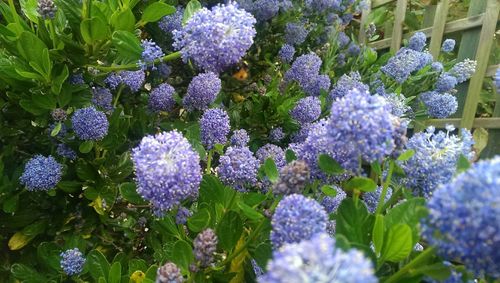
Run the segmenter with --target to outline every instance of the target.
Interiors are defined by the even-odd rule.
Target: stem
[[[375,214],[380,214],[381,211],[385,201],[385,197],[387,193],[388,187],[391,181],[392,176],[394,168],[394,162],[392,161],[390,161],[389,169],[387,177],[384,183],[383,184],[383,188],[380,196],[379,201],[377,205],[376,212]]]
[[[209,150],[207,158],[207,161],[206,174],[210,175],[211,173],[211,165],[213,153],[213,150]]]
[[[47,24],[48,24],[51,35],[53,47],[53,49],[57,49],[57,40],[54,26],[52,20],[47,20]]]
[[[387,279],[384,283],[388,283],[399,282],[400,278],[405,276],[411,269],[417,266],[426,260],[433,255],[434,255],[435,248],[431,247],[429,247],[429,248],[425,250],[397,272]]]
[[[113,104],[113,108],[116,108],[117,105],[123,89],[124,87],[125,86],[121,85],[118,90],[117,95],[115,99]]]
[[[90,65],[86,65],[86,67],[89,67],[97,69],[103,71],[112,72],[110,71],[129,70],[135,70],[139,69],[139,67],[136,62],[131,64],[120,65],[110,66]],[[179,51],[172,53],[162,57],[153,61],[153,64],[157,64],[163,62],[172,61],[181,57],[181,53],[182,52]]]

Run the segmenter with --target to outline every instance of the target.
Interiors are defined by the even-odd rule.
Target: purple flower
[[[427,108],[427,112],[430,117],[437,118],[446,118],[450,116],[455,113],[458,107],[458,103],[456,97],[448,93],[439,93],[434,91],[424,92],[424,93],[420,94],[420,98],[421,100]]]
[[[36,11],[37,11],[41,18],[45,20],[50,19],[54,19],[56,15],[57,10],[57,6],[55,4],[53,0],[39,0],[38,3]]]
[[[304,26],[302,23],[287,23],[285,29],[285,40],[287,44],[294,45],[299,45],[303,43],[307,37],[309,33],[309,32]]]
[[[256,155],[256,156],[259,160],[261,164],[264,164],[266,159],[271,158],[272,158],[278,168],[281,168],[286,165],[286,161],[285,154],[284,150],[280,147],[272,144],[266,144],[257,150]]]
[[[85,83],[84,78],[82,73],[74,73],[76,74],[72,74],[69,78],[69,83],[73,85],[84,85]]]
[[[453,89],[457,84],[457,79],[453,76],[447,73],[442,73],[444,74],[441,74],[436,83],[435,87],[435,91],[443,93],[443,92],[447,92]]]
[[[310,171],[308,166],[306,162],[299,160],[295,160],[283,167],[280,171],[280,176],[279,180],[274,187],[273,193],[278,194],[288,195],[293,194],[300,194],[305,187],[309,181],[310,175]]]
[[[233,131],[233,134],[230,139],[230,144],[233,146],[242,147],[247,146],[248,143],[250,139],[248,134],[246,130],[242,129],[241,129]]]
[[[443,43],[441,49],[443,52],[447,53],[452,52],[454,48],[456,43],[455,40],[451,39],[446,39]]]
[[[109,111],[113,109],[112,102],[113,95],[112,94],[109,89],[100,87],[93,87],[92,90],[93,95],[92,99],[92,103],[96,106],[101,108],[106,111]]]
[[[500,93],[500,69],[499,67],[496,71],[494,79],[494,83],[496,87],[497,93]]]
[[[361,92],[365,92],[369,90],[369,87],[361,82],[361,77],[357,71],[342,75],[333,88],[328,96],[333,100],[346,96],[351,90],[356,89]]]
[[[274,17],[278,14],[280,8],[280,4],[278,0],[255,0],[252,6],[252,12],[255,16],[258,21],[266,21]]]
[[[305,3],[306,8],[316,13],[321,13],[326,10],[339,10],[340,8],[341,1],[339,0],[306,0]]]
[[[293,63],[291,67],[285,74],[285,81],[289,82],[292,81],[296,81],[303,89],[315,83],[317,79],[320,69],[322,62],[320,57],[313,53],[309,53],[311,54],[302,55],[297,58]]]
[[[321,101],[316,97],[306,97],[299,100],[295,106],[290,112],[291,117],[301,124],[301,125],[311,123],[318,119],[321,114]]]
[[[179,207],[179,208],[177,212],[175,220],[177,225],[183,225],[187,223],[187,219],[192,216],[193,212],[188,209],[184,207]]]
[[[199,110],[203,110],[207,109],[210,104],[214,102],[222,87],[221,81],[215,73],[211,72],[199,74],[193,78],[188,87],[187,94],[183,100],[183,104],[188,111]]]
[[[342,49],[346,47],[350,42],[350,38],[343,32],[339,32],[337,40],[338,45],[340,49]]]
[[[426,43],[426,36],[424,33],[420,32],[416,32],[409,40],[408,47],[409,48],[413,50],[421,52],[424,48]]]
[[[297,243],[303,240],[308,240],[318,233],[322,233],[326,231],[326,223],[328,219],[327,214],[321,205],[314,200],[298,194],[293,194],[284,197],[279,203],[272,218],[272,228],[270,237],[274,248],[277,249],[281,247],[286,243]]]
[[[138,146],[132,150],[132,159],[136,176],[137,192],[146,200],[150,202],[157,211],[161,212],[168,211],[179,205],[182,201],[188,198],[193,198],[197,196],[199,187],[201,180],[201,169],[199,156],[192,148],[187,139],[180,132],[174,131],[160,133],[155,136],[147,136],[143,138]]]
[[[216,108],[218,109],[209,109],[205,111],[200,120],[201,140],[202,144],[208,149],[212,149],[215,144],[225,144],[227,141],[227,136],[230,131],[230,122],[228,114],[224,110]]]
[[[175,264],[171,262],[167,262],[157,270],[157,272],[156,283],[182,283],[185,281],[182,275],[181,271]]]
[[[279,142],[284,139],[285,135],[282,128],[280,127],[278,127],[271,130],[269,136],[269,140],[273,142]]]
[[[122,80],[121,76],[116,73],[113,72],[108,75],[104,81],[105,83],[108,87],[109,88],[113,90],[117,88],[122,82]]]
[[[281,60],[286,63],[289,63],[293,61],[294,56],[295,52],[295,48],[291,45],[287,44],[284,44],[281,48],[278,55]]]
[[[72,117],[72,127],[77,137],[82,140],[93,140],[95,141],[103,139],[107,135],[108,131],[109,123],[104,113],[95,109],[94,107],[89,107],[85,108],[76,110]]]
[[[165,54],[157,44],[151,40],[142,40],[142,43],[141,43],[143,51],[142,52],[141,57],[143,61],[139,64],[145,64],[143,65],[155,63],[154,62],[155,60],[160,58],[164,56]]]
[[[431,64],[431,68],[435,71],[438,72],[442,72],[444,68],[442,63],[440,62],[434,62]]]
[[[347,50],[347,54],[350,56],[358,56],[360,52],[361,49],[360,49],[359,45],[358,45],[353,42],[351,42]]]
[[[469,79],[475,72],[476,66],[477,66],[477,62],[469,59],[465,59],[465,60],[456,64],[450,69],[449,73],[457,78],[457,83],[461,83]]]
[[[334,197],[328,196],[324,196],[320,204],[324,207],[328,214],[336,213],[338,208],[343,200],[347,197],[346,193],[341,189],[335,186],[333,188],[335,189],[337,193]]]
[[[64,144],[58,144],[56,151],[56,152],[59,156],[67,158],[70,160],[75,160],[77,157],[77,155],[75,151],[66,145]]]
[[[158,25],[161,30],[166,33],[171,33],[175,30],[181,30],[182,28],[182,21],[184,12],[184,8],[180,7],[177,7],[175,13],[170,15],[164,16],[158,23]]]
[[[145,81],[145,72],[142,70],[139,70],[135,71],[124,71],[120,73],[119,74],[122,83],[129,87],[132,92],[136,92],[141,88]]]
[[[19,180],[22,185],[26,186],[27,190],[32,191],[47,191],[55,187],[61,179],[62,175],[62,167],[52,156],[46,157],[41,155],[37,155],[32,158],[26,163],[25,168]]]
[[[376,208],[379,203],[380,196],[383,188],[380,186],[374,191],[363,194],[363,201],[365,204],[367,208],[370,213],[374,213],[376,210]],[[392,189],[388,187],[384,200],[384,204],[389,201],[392,195]]]
[[[259,167],[259,161],[254,156],[252,152],[245,145],[240,147],[228,147],[224,155],[221,156],[219,162],[220,163],[217,169],[217,173],[222,182],[226,185],[235,187],[238,191],[244,191],[246,186],[255,184],[257,180],[257,175]]]
[[[329,89],[331,84],[331,83],[330,79],[328,75],[319,75],[315,77],[314,77],[310,83],[304,86],[303,87],[304,92],[308,95],[314,96],[318,96],[321,94],[321,90],[325,90],[327,93]]]
[[[193,243],[194,248],[193,251],[195,258],[200,264],[203,267],[207,267],[211,265],[214,261],[214,257],[217,247],[218,240],[217,236],[213,230],[208,228],[198,234],[194,240]]]
[[[409,48],[402,48],[392,57],[391,57],[385,65],[381,67],[381,71],[385,74],[393,79],[400,84],[404,83],[413,72],[423,68],[426,64],[430,64],[432,61],[432,57],[429,53],[419,52]]]
[[[228,67],[239,62],[253,43],[253,39],[256,33],[254,26],[256,22],[255,18],[249,13],[231,2],[226,5],[220,5],[215,6],[210,10],[203,8],[199,10],[190,18],[182,29],[174,32],[174,47],[181,50],[183,59],[186,60],[190,58],[200,67],[206,71],[211,71],[219,73]]]
[[[175,105],[175,101],[173,97],[175,90],[172,86],[167,83],[163,83],[158,86],[152,90],[149,96],[148,106],[152,111],[156,112],[165,111],[167,112],[172,111]]]
[[[61,259],[60,261],[60,265],[62,269],[67,275],[71,276],[79,274],[83,271],[83,267],[85,263],[86,260],[81,252],[78,248],[73,248],[75,249],[70,249],[65,251],[60,254]]]

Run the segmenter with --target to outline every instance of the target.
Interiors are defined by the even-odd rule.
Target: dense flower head
[[[442,51],[447,53],[452,52],[454,48],[456,43],[455,40],[451,39],[446,39],[443,43],[441,49]]]
[[[401,117],[403,116],[411,110],[411,106],[407,105],[405,96],[401,94],[393,93],[386,93],[385,90],[379,92],[380,89],[377,89],[377,94],[382,95],[380,96],[384,97],[391,107],[391,112],[394,116]]]
[[[408,48],[402,48],[392,57],[391,57],[385,65],[381,67],[381,71],[385,74],[393,79],[397,82],[401,84],[407,80],[411,73],[418,70],[422,68],[426,65],[432,63],[432,56],[429,57],[430,54],[423,52],[416,51],[412,49]]]
[[[231,2],[226,5],[220,5],[215,6],[210,10],[203,8],[199,10],[190,18],[182,29],[174,31],[174,47],[181,50],[183,59],[186,60],[190,58],[202,69],[219,73],[228,67],[239,62],[253,43],[253,39],[256,33],[254,26],[256,22],[255,18],[249,13],[242,9],[238,8],[237,4]]]
[[[86,259],[84,257],[82,253],[78,248],[73,248],[75,249],[69,249],[65,251],[60,254],[61,259],[60,260],[60,265],[62,269],[66,274],[70,276],[79,274],[83,271],[83,267],[85,263]]]
[[[217,236],[213,230],[208,228],[198,234],[194,240],[193,243],[194,248],[193,251],[195,258],[200,264],[203,267],[207,267],[211,265],[214,261],[214,257],[217,247],[218,240]]]
[[[107,87],[113,90],[115,89],[121,84],[122,80],[121,76],[118,74],[113,72],[113,73],[108,74],[108,76],[104,79],[104,83],[105,83]]]
[[[353,42],[351,42],[347,50],[347,54],[350,56],[357,56],[359,55],[361,50],[360,47],[360,46]]]
[[[52,110],[51,115],[52,119],[57,122],[61,122],[66,120],[67,118],[67,113],[64,109],[60,108],[55,108],[57,109]]]
[[[310,96],[312,97],[306,97],[299,100],[295,106],[290,112],[291,117],[296,120],[299,124],[303,124],[312,123],[320,117],[321,113],[321,102],[319,98]]]
[[[172,69],[168,64],[164,63],[159,63],[156,71],[158,72],[159,76],[163,78],[167,78],[171,75],[172,71]]]
[[[329,95],[330,99],[334,100],[343,97],[348,94],[351,90],[355,88],[361,92],[365,92],[369,90],[369,87],[361,82],[361,78],[360,74],[356,71],[357,72],[352,72],[348,74],[343,74],[337,82],[331,91]]]
[[[183,100],[183,104],[188,111],[197,110],[203,110],[207,109],[210,104],[214,102],[217,96],[221,90],[222,86],[220,78],[214,72],[208,72],[199,74],[192,79],[188,87],[187,93]]]
[[[313,95],[320,95],[314,92],[319,92],[320,89],[325,87],[329,88],[330,84],[328,76],[326,76],[327,82],[324,77],[320,76],[319,73],[322,63],[321,58],[317,55],[313,53],[302,55],[296,58],[291,67],[285,74],[285,81],[287,82],[296,81],[308,94]]]
[[[294,45],[299,45],[303,43],[307,37],[309,33],[309,32],[304,25],[305,24],[299,23],[287,23],[285,29],[285,41],[287,44]]]
[[[457,84],[458,83],[456,77],[453,76],[447,73],[442,73],[444,74],[441,74],[436,83],[435,87],[435,91],[443,93],[452,90]]]
[[[158,25],[161,30],[166,33],[171,34],[174,30],[178,30],[182,29],[182,21],[184,12],[184,8],[180,7],[176,7],[176,12],[173,14],[165,16],[158,22]]]
[[[288,63],[292,62],[294,57],[295,52],[295,48],[291,45],[287,44],[284,44],[281,48],[278,54],[279,57],[283,62]]]
[[[141,56],[143,62],[141,63],[147,64],[152,63],[157,59],[161,58],[165,55],[161,48],[153,41],[150,39],[145,39],[147,40],[142,40],[141,45],[143,50]]]
[[[307,240],[317,233],[322,233],[326,231],[326,225],[328,218],[327,214],[323,207],[317,202],[314,200],[298,194],[293,194],[284,197],[277,206],[271,221],[272,227],[270,238],[275,250],[287,243],[297,243],[303,240]]]
[[[457,83],[461,83],[469,79],[474,73],[476,69],[477,63],[476,61],[468,59],[465,59],[465,60],[456,64],[450,69],[449,73],[457,78]]]
[[[132,92],[136,92],[141,88],[145,81],[145,72],[142,70],[138,70],[136,71],[124,71],[120,73],[119,74],[121,83],[122,83],[129,87]]]
[[[82,73],[75,73],[71,75],[68,80],[70,84],[75,85],[84,85],[85,83],[84,78]]]
[[[413,135],[408,141],[406,148],[415,151],[415,154],[407,161],[400,164],[406,175],[402,182],[417,195],[428,197],[437,189],[440,184],[444,184],[449,182],[456,170],[458,160],[461,154],[470,159],[474,158],[474,153],[472,149],[473,139],[469,131],[463,129],[460,136],[449,134],[455,128],[448,126],[446,131],[435,132],[434,128],[430,127],[424,132],[420,132]]]
[[[152,90],[149,96],[148,103],[149,109],[155,112],[165,111],[169,112],[173,109],[175,105],[175,101],[173,96],[175,92],[175,90],[172,86],[167,83],[162,83],[156,87]]]
[[[82,140],[93,140],[95,141],[103,139],[108,133],[109,123],[106,116],[103,112],[97,110],[93,107],[89,107],[76,110],[72,117],[72,127],[77,137]]]
[[[22,185],[26,186],[27,190],[32,191],[46,191],[55,187],[61,179],[62,175],[62,166],[51,156],[46,157],[41,155],[37,155],[32,158],[26,163],[25,168],[19,180]]]
[[[370,213],[374,213],[379,202],[380,197],[383,188],[380,186],[374,191],[363,194],[363,200],[367,208]],[[392,189],[388,188],[384,199],[384,203],[386,203],[391,198],[392,194]]]
[[[375,34],[377,30],[376,27],[377,26],[373,23],[370,23],[367,27],[365,31],[366,35],[366,36],[368,39],[372,38]]]
[[[299,160],[295,160],[290,163],[284,166],[280,171],[280,177],[278,182],[274,185],[273,193],[286,195],[293,194],[300,194],[305,187],[309,181],[310,176],[310,172],[309,167],[306,162]]]
[[[253,185],[257,182],[257,175],[260,164],[248,147],[244,146],[235,147],[229,146],[226,151],[225,154],[220,157],[219,161],[219,165],[217,169],[217,173],[222,182],[227,185],[235,187],[238,191],[244,191],[246,186]]]
[[[448,93],[439,93],[434,91],[424,92],[424,93],[420,94],[420,98],[424,104],[427,108],[427,112],[430,117],[437,118],[446,118],[450,116],[456,112],[458,107],[458,103],[456,97]]]
[[[174,263],[170,262],[166,262],[163,266],[159,267],[157,271],[157,276],[155,282],[156,283],[181,283],[185,281],[182,275],[181,271]]]
[[[61,144],[63,143],[59,144],[58,145],[56,151],[56,152],[59,156],[67,158],[71,160],[75,160],[77,157],[77,156],[76,152],[65,144]]]
[[[391,113],[391,107],[383,97],[376,95],[372,95],[354,89],[345,96],[337,100],[332,104],[331,115],[327,128],[327,134],[331,141],[330,145],[333,152],[335,152],[340,156],[345,156],[352,163],[360,158],[370,163],[382,159],[393,151],[395,147],[393,139],[395,128],[393,124],[394,117]],[[344,168],[353,170],[357,168],[351,164],[344,163]]]
[[[273,142],[279,142],[285,138],[285,133],[284,133],[282,128],[280,127],[276,127],[271,130],[269,134],[269,140]]]
[[[318,96],[321,94],[321,90],[324,90],[328,92],[329,89],[331,84],[331,81],[328,75],[318,75],[314,77],[310,83],[304,86],[303,87],[304,92],[308,95],[313,96]]]
[[[337,41],[338,46],[342,49],[343,48],[348,46],[350,42],[350,38],[343,32],[339,32],[338,34]]]
[[[46,20],[47,19],[54,19],[57,11],[57,7],[54,2],[53,0],[39,0],[38,3],[37,7],[37,11],[41,18]]]
[[[113,95],[109,89],[101,87],[93,87],[92,90],[93,95],[92,99],[92,103],[96,106],[101,108],[106,111],[112,110],[113,109],[112,102]]]
[[[257,0],[253,2],[252,9],[252,13],[256,18],[259,21],[266,21],[273,18],[274,17],[278,14],[280,7],[280,1],[276,0]]]
[[[272,158],[278,168],[281,168],[286,165],[285,151],[280,147],[276,145],[272,144],[266,144],[257,150],[256,155],[256,156],[259,160],[261,164],[264,164],[265,160],[269,158]]]
[[[229,117],[225,110],[217,108],[215,109],[209,109],[205,111],[200,120],[201,141],[203,145],[207,147],[207,149],[212,149],[215,144],[225,144],[227,141],[227,136],[230,131],[230,122]]]
[[[244,129],[234,130],[233,134],[230,139],[230,144],[233,146],[238,146],[240,147],[247,146],[247,145],[250,140],[250,138],[246,130]]]
[[[331,282],[354,283],[374,283],[378,282],[372,262],[360,251],[352,249],[345,252],[335,247],[335,241],[327,233],[319,233],[308,239],[304,239],[298,243],[286,244],[280,249],[273,252],[273,257],[268,263],[266,273],[257,279],[259,283],[310,283],[314,282],[321,283]]]
[[[183,225],[187,223],[187,219],[192,216],[193,213],[188,208],[184,207],[179,207],[175,219],[176,224],[181,225]]]
[[[340,5],[342,1],[338,0],[306,0],[305,2],[306,8],[316,13],[320,13],[326,10],[332,10],[332,9],[336,11],[340,10]]]
[[[437,72],[442,72],[444,69],[444,67],[442,63],[440,62],[433,62],[431,65],[432,70],[436,71]]]
[[[476,276],[488,275],[494,278],[500,278],[500,236],[500,155],[490,160],[486,160],[473,164],[470,169],[456,177],[453,181],[445,183],[436,190],[428,202],[429,216],[423,223],[423,234],[430,244],[437,247],[439,253],[446,259],[463,263],[467,269],[474,272]]]
[[[139,145],[132,150],[132,160],[134,164],[134,169],[136,177],[137,191],[143,198],[151,203],[154,209],[161,212],[170,210],[180,204],[180,202],[188,198],[193,198],[197,196],[199,187],[201,180],[201,168],[199,155],[194,151],[186,138],[180,132],[174,131],[160,133],[154,136],[147,136],[142,139]]]
[[[421,51],[424,49],[426,42],[426,35],[422,32],[417,32],[409,39],[408,48],[409,48],[416,51]]]
[[[338,208],[343,200],[347,197],[346,193],[341,189],[338,187],[334,186],[333,188],[336,190],[337,194],[333,197],[329,196],[324,196],[322,200],[321,199],[321,204],[329,214],[334,213],[336,213]]]

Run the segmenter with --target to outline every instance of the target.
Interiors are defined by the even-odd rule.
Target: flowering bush
[[[354,0],[241,0],[237,1],[79,0],[8,0],[0,3],[0,73],[1,139],[0,166],[0,237],[8,248],[1,258],[0,277],[9,282],[319,282],[434,282],[448,280],[492,280],[499,277],[499,204],[500,186],[499,157],[469,165],[475,158],[472,134],[467,130],[429,128],[421,132],[413,132],[423,119],[448,117],[457,110],[456,87],[472,76],[476,62],[453,60],[454,40],[445,40],[439,58],[433,58],[426,48],[426,35],[417,32],[398,52],[382,54],[355,41],[358,25],[351,24],[369,2]],[[373,36],[376,27],[370,24],[367,31]]]

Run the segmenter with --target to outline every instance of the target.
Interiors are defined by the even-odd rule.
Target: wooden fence
[[[468,82],[458,85],[457,97],[459,106],[457,112],[453,117],[446,119],[430,119],[425,122],[426,125],[433,125],[437,127],[443,127],[448,124],[467,129],[480,128],[488,129],[489,134],[488,145],[481,155],[485,157],[500,154],[500,93],[496,93],[496,102],[492,117],[488,118],[476,118],[476,112],[478,107],[481,91],[485,77],[493,77],[496,70],[500,65],[488,65],[489,58],[494,42],[494,36],[498,20],[500,5],[499,0],[471,0],[466,18],[447,22],[447,18],[450,0],[440,0],[438,4],[427,6],[424,12],[424,18],[422,27],[419,31],[430,37],[429,51],[435,59],[439,54],[443,38],[447,34],[455,32],[461,32],[461,38],[457,56],[458,62],[468,58],[478,61],[476,72]],[[389,48],[391,52],[396,52],[401,46],[402,40],[411,37],[416,31],[404,34],[404,23],[408,0],[372,0],[371,7],[363,11],[361,19],[361,31],[359,37],[360,43],[366,43],[365,28],[368,23],[368,17],[372,9],[396,2],[391,37],[368,43],[369,46],[378,50]]]

